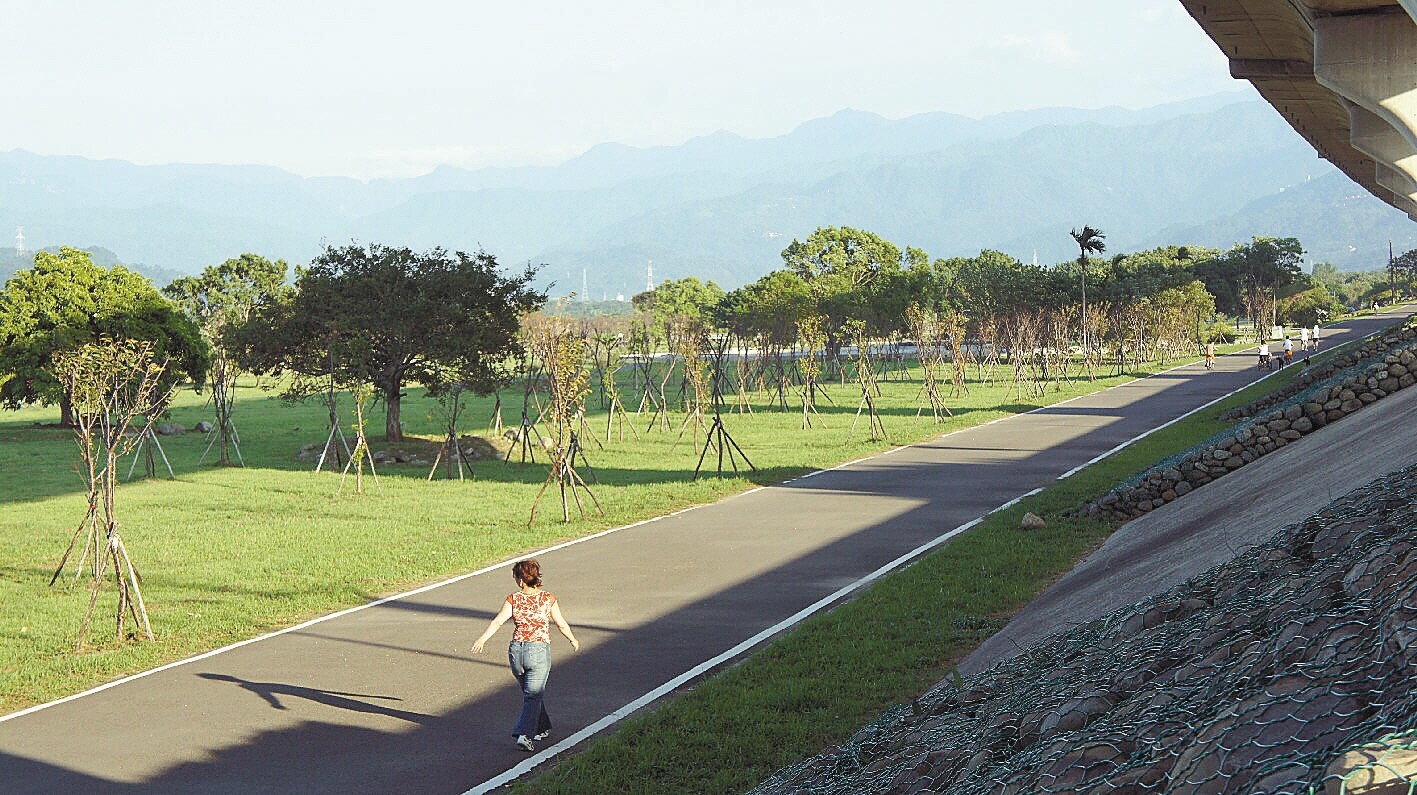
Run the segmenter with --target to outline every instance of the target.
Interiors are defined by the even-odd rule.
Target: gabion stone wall
[[[1417,383],[1417,326],[1405,325],[1376,336],[1354,350],[1315,368],[1278,393],[1230,414],[1259,417],[1170,458],[1125,483],[1082,509],[1087,515],[1125,521],[1143,515],[1316,430],[1356,412],[1390,394]]]
[[[911,704],[899,707],[843,745],[776,774],[753,791],[759,793],[1306,793],[1417,792],[1417,533],[1417,473],[1417,466],[1394,473],[1353,492],[1234,560],[1161,595],[1055,636],[1031,651],[966,680],[942,685]]]

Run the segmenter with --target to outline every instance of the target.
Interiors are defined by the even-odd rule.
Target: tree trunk
[[[384,393],[386,408],[386,440],[391,443],[401,443],[403,439],[403,432],[400,417],[400,384],[395,380],[384,386]]]
[[[73,412],[73,402],[71,397],[66,390],[61,396],[60,402],[61,416],[60,423],[62,427],[71,428],[75,426],[75,420]]]

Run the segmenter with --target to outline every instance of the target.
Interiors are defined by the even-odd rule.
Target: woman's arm
[[[552,603],[551,610],[551,616],[558,629],[569,642],[575,651],[579,651],[579,644],[569,624],[564,618],[560,610],[558,601]]]
[[[503,623],[511,617],[512,611],[512,606],[510,601],[504,601],[501,609],[498,613],[491,621],[481,637],[476,640],[471,649],[472,653],[477,654],[481,652],[487,640],[491,638],[497,631]]]

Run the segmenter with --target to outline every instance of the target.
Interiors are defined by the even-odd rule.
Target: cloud
[[[1021,54],[1032,60],[1048,63],[1075,63],[1081,59],[1082,53],[1062,34],[1054,32],[1045,32],[1032,35],[1005,34],[997,39],[994,45],[996,49],[1013,55]]]

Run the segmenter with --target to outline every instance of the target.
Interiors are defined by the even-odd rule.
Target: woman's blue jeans
[[[509,661],[512,672],[519,682],[523,696],[522,710],[511,735],[532,737],[550,730],[551,723],[543,701],[543,697],[551,666],[550,644],[545,642],[512,641],[509,647]]]

